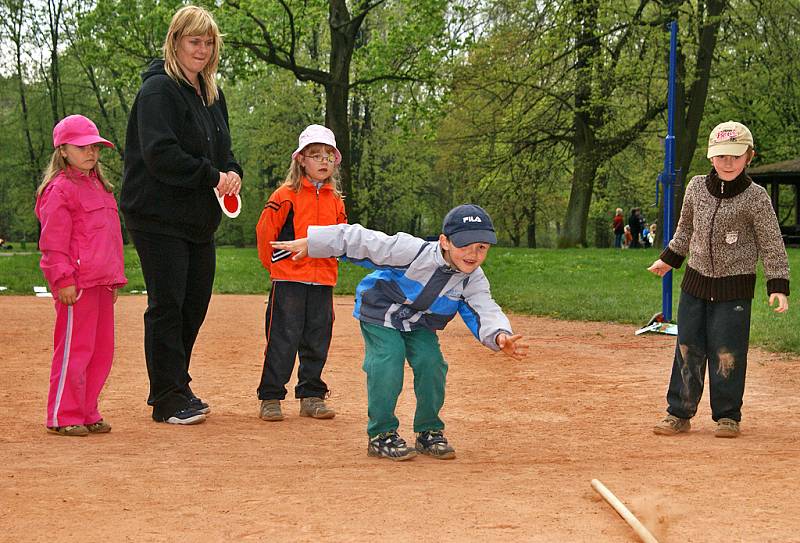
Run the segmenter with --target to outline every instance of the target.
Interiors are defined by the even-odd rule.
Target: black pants
[[[257,393],[260,400],[274,399],[283,400],[287,392],[285,386],[292,374],[295,358],[299,353],[298,383],[295,388],[295,398],[315,397],[324,398],[328,391],[327,385],[322,381],[321,376],[327,357],[331,339],[334,318],[333,303],[333,287],[286,281],[273,281],[267,308],[265,323],[266,343],[265,356],[261,380]]]
[[[169,416],[188,406],[188,401],[193,395],[189,385],[191,378],[188,371],[194,344],[206,315],[211,295],[215,271],[215,246],[213,241],[205,243],[193,243],[180,238],[140,231],[131,231],[130,234],[139,256],[148,296],[148,306],[144,316],[144,348],[150,385],[148,404],[153,406],[153,418]]]
[[[707,301],[681,292],[678,314],[678,339],[667,397],[669,414],[682,418],[694,417],[703,392],[706,364],[708,368],[712,417],[715,422],[724,417],[740,422],[748,353],[751,307],[752,300],[744,299],[722,302]]]

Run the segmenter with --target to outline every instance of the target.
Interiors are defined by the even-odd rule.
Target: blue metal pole
[[[676,64],[677,58],[677,21],[671,21],[670,26],[670,49],[668,87],[668,130],[665,142],[665,149],[664,170],[660,178],[663,185],[663,220],[662,231],[664,248],[667,246],[673,235],[672,228],[673,221],[674,187],[676,177],[675,168],[675,146],[674,127],[675,105]],[[662,279],[662,313],[665,322],[672,321],[672,273],[670,270]]]

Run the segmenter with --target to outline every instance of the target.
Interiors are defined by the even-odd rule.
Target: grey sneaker
[[[284,419],[281,409],[280,400],[262,400],[260,408],[260,419],[267,421],[280,421]]]
[[[335,417],[335,411],[327,406],[322,398],[314,397],[300,398],[300,416],[307,417],[311,417],[317,419],[330,419]]]
[[[416,451],[422,454],[428,455],[438,459],[450,459],[455,458],[455,451],[444,436],[442,430],[437,431],[423,431],[417,435],[415,446]]]
[[[660,435],[675,435],[679,433],[687,432],[691,429],[690,420],[677,417],[673,415],[667,415],[663,420],[656,424],[653,430],[654,433]]]
[[[416,450],[408,447],[405,441],[395,431],[379,434],[369,439],[367,455],[371,457],[388,458],[394,461],[405,461],[414,458],[417,454]]]
[[[722,418],[717,421],[717,426],[714,433],[715,437],[722,438],[735,438],[739,436],[740,432],[739,422],[728,418]]]

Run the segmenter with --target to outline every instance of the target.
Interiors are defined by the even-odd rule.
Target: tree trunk
[[[676,179],[678,186],[675,192],[675,200],[672,232],[681,211],[687,177],[697,145],[700,124],[703,118],[715,48],[722,14],[726,6],[725,0],[706,0],[706,14],[699,13],[697,17],[704,17],[700,31],[697,55],[693,72],[691,87],[687,93],[685,57],[681,52],[678,56],[678,79],[676,83],[676,114],[675,118],[676,146],[676,166],[679,170]],[[673,6],[675,16],[677,17],[677,6]]]
[[[536,237],[536,194],[534,193],[528,215],[527,238],[527,246],[530,248],[536,248],[537,244]]]
[[[559,248],[567,248],[587,245],[586,240],[588,213],[592,197],[594,180],[598,166],[593,151],[592,143],[583,142],[575,146],[574,169],[572,179],[572,186],[565,219],[565,223],[558,241]]]
[[[594,176],[598,166],[594,161],[595,140],[592,111],[593,65],[597,57],[599,44],[594,35],[596,25],[598,6],[595,1],[573,0],[576,11],[576,40],[581,44],[577,50],[575,89],[574,99],[575,109],[573,120],[573,141],[574,165],[570,195],[566,212],[564,229],[558,240],[558,246],[562,248],[581,246],[586,246],[586,224],[593,191]]]
[[[18,83],[18,89],[20,100],[22,119],[22,124],[26,143],[28,163],[28,169],[27,176],[30,176],[31,184],[31,188],[35,191],[39,184],[38,169],[38,159],[32,141],[26,91],[24,80],[24,73],[22,57],[22,42],[23,38],[22,33],[24,18],[24,1],[9,7],[9,9],[13,7],[17,11],[11,14],[11,21],[7,23],[15,49],[15,66]]]
[[[51,86],[50,100],[54,126],[63,116],[63,102],[61,112],[59,112],[59,98],[61,91],[58,47],[59,45],[59,28],[63,10],[62,1],[60,0],[57,3],[53,0],[48,0],[48,9],[50,40],[50,76]]]
[[[345,204],[349,222],[357,222],[357,213],[352,196],[352,182],[350,132],[348,110],[349,100],[350,66],[355,44],[355,36],[363,19],[352,20],[344,0],[331,0],[329,6],[329,23],[331,34],[331,46],[329,70],[330,82],[325,85],[326,93],[326,124],[335,134],[337,146],[342,156],[340,171],[343,191],[346,197]]]

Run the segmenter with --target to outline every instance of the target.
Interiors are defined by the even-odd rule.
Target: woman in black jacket
[[[218,28],[210,13],[200,7],[188,6],[177,11],[171,22],[163,48],[164,60],[154,60],[142,75],[143,81],[132,108],[128,122],[120,206],[140,260],[148,296],[148,306],[144,316],[145,329],[144,348],[150,384],[148,404],[153,406],[153,420],[175,424],[194,424],[203,422],[211,408],[195,396],[190,387],[189,366],[194,343],[207,311],[215,273],[214,235],[222,217],[214,188],[221,194],[239,194],[243,172],[232,154],[227,110],[223,93],[216,85],[216,74],[222,42]]]

